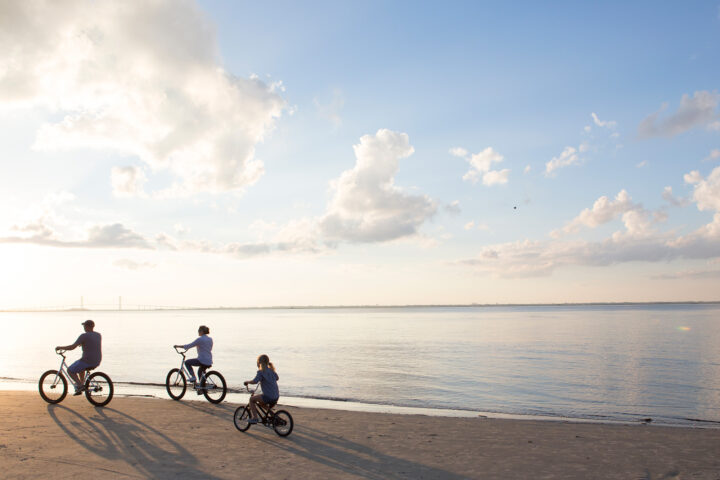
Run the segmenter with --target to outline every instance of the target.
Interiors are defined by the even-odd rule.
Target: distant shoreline
[[[93,308],[77,307],[45,307],[23,308],[0,309],[0,313],[65,312],[90,312],[123,311],[130,312],[153,311],[219,311],[242,310],[309,310],[332,309],[392,309],[415,308],[475,308],[480,307],[484,308],[493,307],[567,307],[590,306],[633,306],[656,305],[713,305],[720,304],[720,300],[713,301],[658,301],[636,302],[598,302],[556,303],[483,303],[461,304],[418,304],[396,305],[318,305],[238,306],[201,307],[165,306],[142,306],[118,308],[104,307]]]

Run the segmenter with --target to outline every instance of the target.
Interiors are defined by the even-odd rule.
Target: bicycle
[[[213,370],[206,372],[201,366],[201,371],[198,372],[200,382],[194,382],[192,388],[196,390],[199,394],[203,394],[208,401],[214,404],[220,404],[224,399],[227,392],[227,386],[224,377],[218,372]],[[174,346],[175,351],[182,356],[180,368],[174,368],[169,371],[166,378],[166,389],[170,397],[174,400],[178,401],[185,395],[187,388],[187,378],[191,378],[191,373],[185,365],[186,351]]]
[[[290,413],[285,410],[272,411],[277,402],[272,402],[269,404],[257,404],[259,419],[258,425],[263,425],[274,430],[276,434],[282,437],[288,436],[292,431],[294,426],[294,422]],[[248,430],[252,424],[249,421],[251,417],[249,405],[249,400],[247,405],[238,407],[234,413],[233,419],[235,426],[239,431],[244,432]],[[252,392],[247,384],[246,387],[251,396],[258,390],[257,386]]]
[[[58,370],[48,370],[41,375],[38,385],[40,396],[47,402],[51,404],[56,404],[64,400],[68,392],[68,379],[76,389],[81,387],[74,382],[69,374],[65,354],[66,350],[56,350],[56,353],[62,357],[61,365]],[[112,381],[108,375],[102,372],[96,371],[95,373],[89,374],[94,368],[84,370],[88,373],[83,387],[87,400],[95,406],[102,407],[108,404],[112,399],[114,392],[114,386]]]

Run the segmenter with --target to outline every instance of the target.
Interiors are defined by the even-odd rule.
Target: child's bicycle
[[[292,432],[294,425],[293,419],[289,412],[283,410],[273,411],[276,401],[269,404],[257,404],[259,419],[258,425],[263,425],[274,430],[276,434],[282,437],[286,437]],[[233,419],[236,427],[239,431],[244,432],[248,430],[252,424],[249,421],[251,417],[249,403],[245,406],[241,406],[236,409]],[[246,387],[251,396],[257,391],[258,387],[251,391],[247,384]]]
[[[208,401],[215,404],[221,403],[225,397],[227,392],[227,388],[225,379],[218,371],[198,372],[199,380],[193,383],[192,388],[197,391],[198,395],[203,394]],[[187,378],[191,377],[190,373],[185,364],[186,351],[175,347],[175,351],[182,356],[180,368],[172,368],[167,375],[166,380],[166,389],[170,397],[174,400],[180,400],[186,392],[187,386]]]
[[[69,374],[66,362],[65,350],[56,350],[56,353],[62,357],[61,365],[58,370],[49,370],[41,375],[38,386],[41,397],[47,402],[51,404],[56,404],[61,402],[66,396],[68,392],[68,381],[77,389],[80,385],[76,385]],[[114,387],[112,382],[108,375],[102,372],[89,373],[92,369],[86,369],[87,376],[83,388],[87,400],[94,405],[101,407],[106,405],[111,401],[114,391]]]

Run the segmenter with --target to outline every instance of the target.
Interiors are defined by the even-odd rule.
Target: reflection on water
[[[720,421],[720,305],[644,305],[638,306],[508,307],[317,309],[108,312],[0,313],[0,324],[8,340],[0,354],[0,377],[36,380],[44,370],[60,365],[53,346],[70,343],[82,332],[81,321],[92,317],[103,336],[104,357],[102,367],[117,382],[163,383],[168,370],[178,365],[180,358],[170,346],[192,341],[200,323],[210,326],[215,343],[215,368],[224,374],[230,387],[240,389],[242,381],[254,377],[256,356],[266,352],[278,368],[282,395],[418,407],[463,409],[514,414],[531,414],[630,420],[648,416],[661,421],[680,423],[693,419]]]

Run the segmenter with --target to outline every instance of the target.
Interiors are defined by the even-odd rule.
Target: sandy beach
[[[431,478],[446,479],[479,478],[707,479],[720,480],[720,429],[677,428],[648,425],[616,425],[475,418],[451,418],[338,411],[288,407],[295,419],[295,431],[285,439],[263,427],[252,427],[246,434],[236,430],[231,419],[236,405],[143,398],[115,397],[107,408],[94,408],[82,397],[69,397],[58,405],[48,405],[34,392],[0,392],[0,438],[1,478],[16,479],[49,477],[61,479],[99,474],[100,478],[193,478],[214,479],[247,478],[351,478],[370,479]]]

